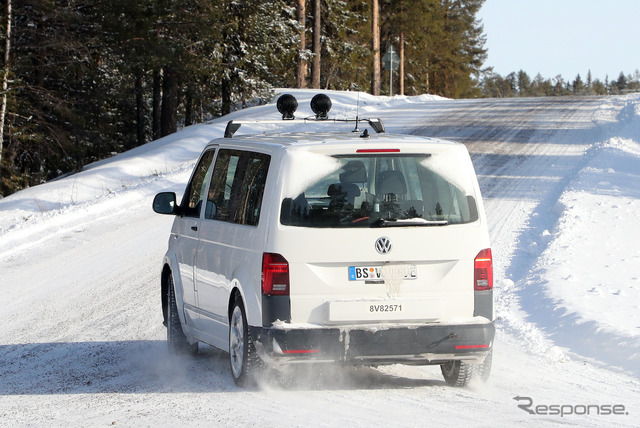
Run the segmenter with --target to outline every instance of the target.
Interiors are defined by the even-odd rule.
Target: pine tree
[[[592,84],[592,90],[595,95],[607,95],[608,91],[606,85],[598,79],[595,79]]]
[[[475,79],[479,78],[482,66],[486,58],[485,42],[481,23],[475,18],[484,0],[391,0],[385,3],[385,36],[389,43],[399,39],[402,32],[405,46],[406,93],[415,94],[427,92],[451,97],[476,96],[481,93],[476,88]]]
[[[472,76],[479,76],[480,70],[486,58],[485,39],[482,25],[475,17],[485,0],[443,0],[442,5],[444,16],[444,33],[451,36],[444,39],[440,54],[441,58],[439,66],[439,80],[436,84],[441,94],[447,96],[456,98],[479,95],[474,86]]]
[[[531,84],[532,86],[531,80],[528,74],[524,70],[520,70],[517,74],[517,89],[520,96],[526,97],[531,95]]]
[[[382,38],[384,42],[383,50],[388,50],[390,46],[394,46],[400,55],[399,71],[397,75],[401,94],[408,93],[412,94],[428,92],[428,71],[429,63],[428,56],[431,49],[431,42],[428,35],[434,31],[432,19],[435,15],[432,8],[436,0],[391,0],[383,3],[382,14]]]
[[[628,81],[627,76],[621,71],[617,80],[613,82],[612,83],[612,92],[616,93],[617,94],[621,94],[626,88],[627,90]]]
[[[93,46],[98,45],[97,20],[91,3],[79,1],[56,2],[51,0],[26,0],[13,4],[15,38],[12,50],[15,54],[13,63],[14,87],[7,102],[11,112],[5,128],[6,156],[4,164],[10,173],[3,177],[4,189],[17,189],[36,184],[65,172],[78,169],[85,164],[112,151],[114,146],[107,135],[112,131],[99,112],[106,98],[104,92],[96,90],[106,71],[100,68],[100,56],[94,54]]]
[[[322,52],[321,87],[342,90],[364,90],[370,86],[370,63],[371,53],[367,42],[370,38],[370,9],[368,4],[361,0],[325,0],[325,12],[322,17],[324,38]]]
[[[573,82],[571,86],[572,87],[572,91],[574,95],[585,95],[586,93],[586,88],[581,78],[580,74],[577,74],[577,75]]]

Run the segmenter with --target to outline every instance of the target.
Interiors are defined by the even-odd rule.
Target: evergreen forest
[[[485,66],[487,54],[482,24],[476,16],[485,0],[2,0],[0,52],[2,59],[2,106],[0,110],[0,197],[59,176],[79,171],[86,165],[169,134],[191,124],[203,122],[247,106],[271,101],[274,88],[307,88],[364,91],[377,95],[390,95],[388,63],[383,55],[393,46],[399,58],[393,84],[394,94],[415,95],[428,93],[453,98],[577,95],[616,93],[636,89],[640,76],[620,74],[618,80],[602,82],[588,75],[571,81],[529,76],[522,71],[502,77]]]

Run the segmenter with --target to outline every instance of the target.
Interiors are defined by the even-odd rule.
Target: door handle
[[[196,226],[191,226],[191,230],[196,231],[198,230],[198,227]]]

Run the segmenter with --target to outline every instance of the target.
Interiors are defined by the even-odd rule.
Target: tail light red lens
[[[490,247],[489,249],[485,249],[479,252],[474,261],[474,290],[478,291],[487,290],[491,290],[493,287],[492,253]]]
[[[271,253],[263,253],[262,276],[262,293],[267,296],[280,295],[289,295],[289,265],[286,259],[279,254]]]

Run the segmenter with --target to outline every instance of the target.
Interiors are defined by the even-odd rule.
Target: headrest
[[[379,194],[406,194],[407,192],[406,184],[403,175],[400,171],[391,170],[381,172],[378,176],[377,187],[378,185],[377,192]]]
[[[352,183],[345,183],[343,184],[331,184],[328,189],[327,194],[332,197],[345,197],[354,198],[360,195],[361,192],[358,186]]]
[[[367,179],[366,169],[364,163],[360,161],[353,160],[348,162],[344,167],[344,172],[340,173],[339,178],[341,183],[365,183]]]

